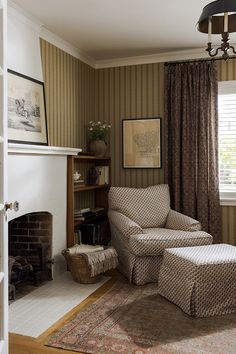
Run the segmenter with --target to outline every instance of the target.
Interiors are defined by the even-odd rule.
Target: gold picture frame
[[[161,117],[155,118],[126,119],[122,119],[123,154],[123,168],[162,168],[162,160],[161,147],[162,147],[161,134],[162,126]]]

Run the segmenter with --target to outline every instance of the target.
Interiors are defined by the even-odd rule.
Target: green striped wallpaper
[[[51,44],[41,39],[41,52],[43,72],[44,77],[48,126],[49,144],[53,146],[80,147],[87,150],[87,121],[94,119],[94,88],[95,70],[89,66]]]
[[[122,169],[122,119],[129,118],[138,118],[163,117],[164,109],[164,75],[163,64],[152,64],[120,67],[95,70],[95,110],[97,120],[106,121],[112,123],[112,128],[109,147],[112,160],[112,181],[113,185],[142,187],[163,182],[163,169]]]

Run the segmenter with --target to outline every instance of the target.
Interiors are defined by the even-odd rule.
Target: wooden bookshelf
[[[67,165],[67,247],[70,247],[74,245],[76,241],[75,234],[75,228],[82,224],[86,223],[86,222],[74,219],[75,198],[79,198],[82,202],[86,193],[91,193],[91,197],[93,201],[93,205],[90,207],[101,207],[105,208],[105,214],[104,218],[106,218],[106,214],[108,207],[108,194],[111,182],[111,169],[110,158],[107,157],[103,158],[99,158],[94,156],[88,155],[79,155],[75,156],[68,156]],[[97,185],[90,185],[88,179],[87,172],[91,166],[109,166],[109,184]],[[73,175],[76,170],[83,171],[82,177],[84,180],[85,184],[81,185],[81,186],[74,182]],[[107,242],[109,239],[110,235],[107,235]],[[90,220],[91,222],[94,220]]]

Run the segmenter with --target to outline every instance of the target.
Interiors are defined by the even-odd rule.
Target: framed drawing
[[[123,149],[123,168],[161,168],[161,118],[157,118],[133,119],[125,119],[122,121]]]
[[[18,143],[48,145],[46,116],[44,83],[8,69],[8,138],[10,142],[16,142]]]

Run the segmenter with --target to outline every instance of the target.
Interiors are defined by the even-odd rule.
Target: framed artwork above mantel
[[[44,83],[35,79],[29,77],[11,70],[8,70],[8,138],[9,142],[38,145],[48,145],[47,126],[45,100]]]
[[[160,117],[155,118],[151,118],[125,119],[122,120],[123,154],[123,168],[162,168],[161,147],[161,134],[162,126]]]

